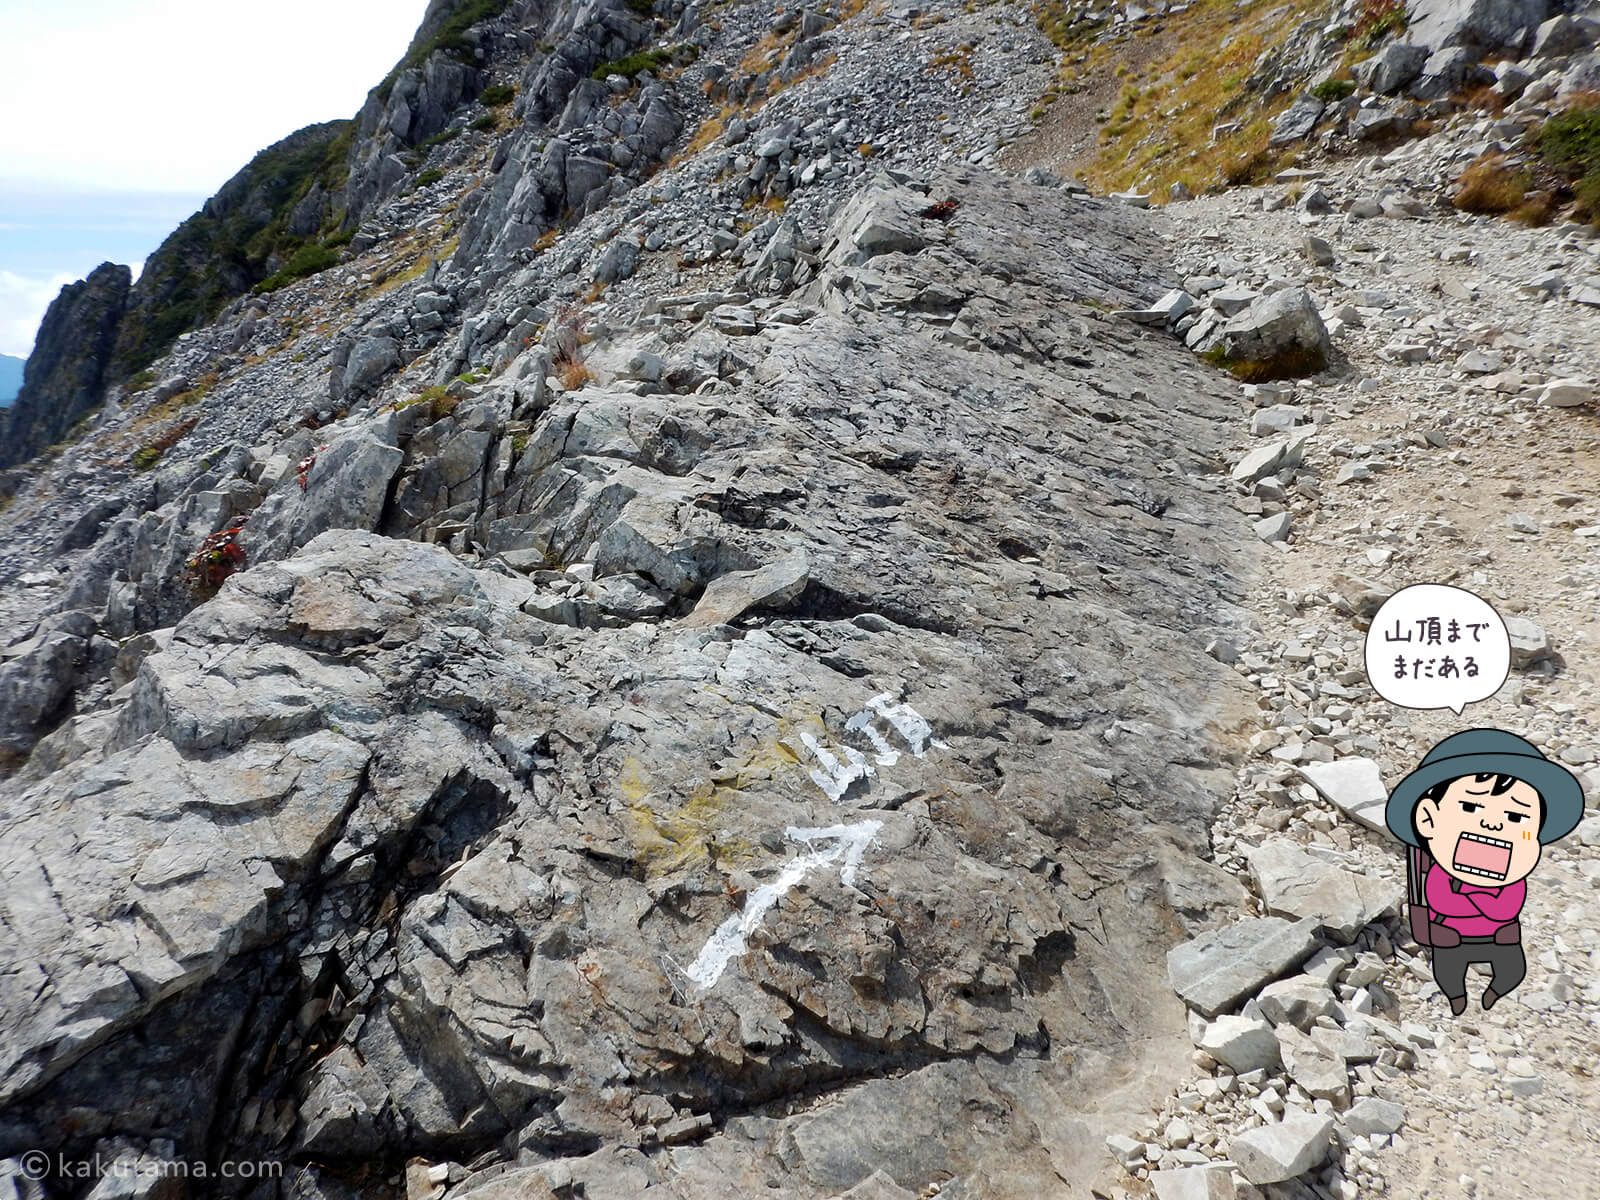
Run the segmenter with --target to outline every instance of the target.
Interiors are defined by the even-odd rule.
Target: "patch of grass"
[[[461,131],[456,128],[450,128],[430,137],[418,144],[418,149],[427,149],[450,142],[459,136]]]
[[[952,68],[961,79],[968,81],[973,80],[972,54],[975,46],[971,43],[960,46],[954,50],[937,55],[929,63],[929,69]]]
[[[156,382],[156,375],[154,371],[147,368],[138,372],[127,381],[126,387],[129,392],[136,393],[147,389]]]
[[[423,394],[429,408],[430,419],[437,421],[452,415],[460,403],[460,396],[450,394],[445,387],[434,387],[426,390]]]
[[[1480,214],[1502,214],[1511,212],[1523,204],[1532,184],[1532,178],[1524,171],[1510,167],[1502,155],[1490,155],[1479,158],[1466,169],[1458,180],[1458,190],[1452,202],[1457,209]]]
[[[1310,89],[1312,96],[1323,101],[1335,101],[1353,94],[1356,89],[1356,83],[1349,79],[1328,79],[1317,84]]]
[[[723,134],[727,120],[738,114],[739,110],[736,105],[723,105],[718,114],[705,120],[686,144],[669,162],[669,167],[675,166],[707,148]]]
[[[655,47],[638,51],[618,59],[604,63],[594,69],[592,78],[601,82],[614,73],[632,79],[645,70],[657,74],[662,67],[673,64],[684,65],[693,62],[698,55],[700,49],[693,43],[681,43],[670,47]]]
[[[516,98],[516,87],[508,84],[496,84],[485,88],[478,96],[478,102],[487,107],[499,107],[509,104]]]
[[[1576,216],[1600,227],[1600,92],[1581,93],[1565,111],[1550,118],[1540,132],[1538,142],[1542,160],[1573,182],[1573,191],[1576,202]]]
[[[497,128],[500,121],[495,114],[489,113],[479,117],[470,123],[468,129],[479,132]]]
[[[176,445],[199,423],[199,418],[191,418],[173,426],[152,441],[137,449],[131,457],[131,464],[136,470],[147,471],[154,468],[161,460],[166,452]]]
[[[1405,29],[1409,23],[1403,0],[1362,0],[1359,12],[1351,32],[1351,39],[1367,49],[1375,48],[1390,33],[1397,33]]]
[[[254,290],[258,293],[272,292],[294,281],[327,269],[337,264],[339,255],[319,243],[307,243],[296,250],[283,267],[257,285]]]
[[[1183,34],[1137,71],[1116,59],[1118,43],[1086,45],[1062,70],[1058,90],[1081,91],[1120,80],[1117,98],[1096,118],[1102,126],[1095,158],[1076,172],[1097,192],[1135,190],[1165,196],[1178,178],[1187,178],[1192,190],[1257,182],[1292,158],[1293,149],[1268,147],[1273,121],[1295,98],[1290,91],[1264,100],[1246,86],[1261,59],[1303,32],[1304,25],[1321,17],[1319,0],[1291,0],[1273,5],[1260,0],[1195,0],[1183,17]],[[1213,128],[1226,122],[1239,126],[1213,139]]]
[[[533,243],[532,248],[536,253],[542,253],[552,248],[556,243],[559,237],[557,229],[551,228],[542,233]]]
[[[415,182],[414,187],[419,189],[428,187],[444,178],[444,171],[436,168],[431,168],[420,173]]]
[[[1223,346],[1218,344],[1200,356],[1204,359],[1227,370],[1242,382],[1256,383],[1274,380],[1299,378],[1314,374],[1326,368],[1327,360],[1325,355],[1316,350],[1294,349],[1264,360],[1229,358]]]
[[[1549,191],[1535,190],[1528,193],[1522,203],[1507,213],[1509,219],[1528,226],[1537,227],[1550,224],[1555,216],[1557,208],[1555,197]]]
[[[569,391],[578,390],[593,378],[592,374],[586,364],[580,359],[573,358],[561,361],[557,367],[558,375],[564,389]]]

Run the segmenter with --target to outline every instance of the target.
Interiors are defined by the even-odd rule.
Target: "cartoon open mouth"
[[[1462,833],[1457,843],[1453,865],[1458,870],[1497,880],[1504,880],[1510,864],[1512,843],[1471,833]]]

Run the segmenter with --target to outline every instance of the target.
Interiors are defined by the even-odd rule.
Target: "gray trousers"
[[[1498,996],[1505,996],[1523,980],[1526,967],[1524,954],[1520,944],[1497,944],[1492,942],[1473,942],[1464,940],[1458,947],[1432,947],[1432,969],[1437,984],[1446,997],[1455,998],[1466,994],[1466,974],[1469,963],[1487,963],[1492,971],[1490,986]]]

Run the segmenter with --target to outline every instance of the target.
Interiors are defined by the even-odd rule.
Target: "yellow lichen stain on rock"
[[[624,816],[626,834],[647,877],[660,877],[702,864],[726,871],[748,867],[768,857],[745,828],[740,830],[742,794],[754,788],[784,788],[785,777],[804,770],[802,732],[825,738],[825,725],[817,713],[780,718],[771,732],[731,762],[707,771],[708,778],[697,779],[681,799],[680,786],[655,776],[637,757],[626,757],[615,783],[627,807]],[[794,790],[816,789],[811,779],[794,779]]]

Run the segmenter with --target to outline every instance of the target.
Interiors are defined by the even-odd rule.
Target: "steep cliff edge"
[[[23,463],[41,448],[62,439],[72,427],[101,402],[105,385],[110,381],[115,341],[128,301],[132,274],[127,267],[104,263],[85,280],[66,286],[47,311],[26,367],[22,387],[14,403],[0,413],[0,468]]]

